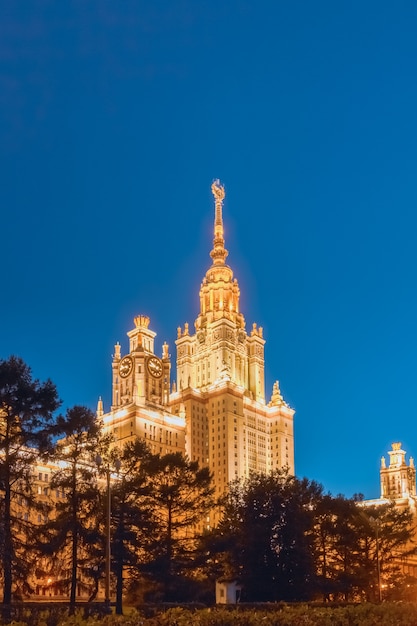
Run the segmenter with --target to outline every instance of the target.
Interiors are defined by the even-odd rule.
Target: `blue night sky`
[[[191,328],[198,312],[200,282],[210,263],[214,211],[210,185],[218,176],[227,188],[223,215],[228,259],[241,288],[241,308],[249,329],[254,321],[265,328],[267,395],[278,378],[286,401],[295,409],[296,473],[321,482],[332,494],[361,492],[368,498],[379,496],[379,459],[398,440],[409,455],[417,455],[416,387],[417,361],[416,233],[417,179],[417,3],[412,1],[208,0],[141,1],[71,0],[66,2],[5,0],[0,7],[0,175],[2,286],[0,313],[0,359],[19,354],[40,380],[50,377],[56,384],[65,408],[80,403],[95,409],[99,394],[110,409],[111,358],[116,340],[127,352],[127,334],[137,313],[149,314],[159,354],[165,339],[175,360],[176,327],[188,321]]]

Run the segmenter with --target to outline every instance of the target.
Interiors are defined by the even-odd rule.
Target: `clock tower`
[[[182,415],[173,416],[168,406],[169,398],[170,370],[171,366],[167,343],[163,344],[161,358],[155,353],[154,346],[155,332],[151,330],[149,316],[139,315],[134,318],[134,328],[127,333],[129,340],[129,352],[123,356],[120,343],[116,343],[112,363],[112,405],[109,413],[104,414],[100,399],[96,415],[102,420],[106,431],[113,435],[117,445],[121,446],[129,441],[138,437],[146,441],[152,453],[164,454],[174,452],[183,452],[185,445],[185,421]]]
[[[112,409],[129,404],[144,405],[150,401],[161,406],[168,404],[170,371],[170,363],[167,344],[164,344],[163,349],[162,360],[154,354],[154,340],[156,333],[149,329],[150,318],[144,315],[138,315],[134,320],[135,328],[128,332],[129,342],[129,353],[122,358],[120,344],[116,343],[112,366],[113,373],[112,398]]]

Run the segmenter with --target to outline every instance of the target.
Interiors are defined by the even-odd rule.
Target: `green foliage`
[[[360,542],[358,556],[358,567],[362,570],[366,569],[369,573],[362,590],[369,600],[378,601],[378,575],[378,560],[380,569],[380,582],[383,587],[382,591],[383,599],[398,599],[401,595],[401,587],[411,583],[411,579],[407,581],[401,574],[400,560],[417,554],[417,547],[413,541],[414,533],[414,517],[409,508],[400,509],[392,502],[384,505],[364,508],[357,517],[357,526]]]
[[[148,478],[148,490],[143,502],[152,519],[152,525],[148,537],[146,561],[141,569],[144,574],[159,585],[159,600],[178,601],[178,594],[181,588],[184,589],[183,580],[193,568],[198,540],[198,524],[202,524],[205,517],[213,506],[213,489],[211,485],[211,478],[208,468],[199,468],[198,462],[192,462],[177,453],[164,455],[150,455],[146,462],[145,467]]]
[[[217,567],[217,574],[225,578],[236,578],[243,586],[243,597],[245,601],[271,601],[305,599],[311,597],[315,587],[315,569],[313,545],[314,507],[321,494],[321,487],[315,483],[289,476],[286,472],[277,471],[270,475],[254,474],[247,480],[238,480],[231,485],[223,504],[223,516],[218,528],[213,534],[214,540],[211,551],[211,562],[215,561],[223,567]]]
[[[358,531],[358,522],[361,518],[362,512],[358,507],[356,501],[347,499],[342,496],[333,497],[327,493],[316,503],[314,532],[315,538],[315,548],[318,583],[318,588],[322,594],[324,600],[335,599],[341,599],[348,600],[351,596],[356,595],[366,584],[369,574],[369,567],[358,567],[358,560],[361,550],[361,535]]]
[[[380,572],[380,581],[383,599],[400,599],[413,582],[402,575],[400,569],[400,558],[408,557],[416,553],[416,547],[412,541],[414,532],[412,512],[407,508],[401,510],[393,503],[369,507],[341,497],[334,498],[327,496],[317,505],[316,526],[316,547],[320,585],[324,599],[336,598],[379,601],[378,568]]]
[[[100,494],[97,484],[97,469],[96,456],[107,451],[109,444],[108,437],[102,435],[102,425],[97,420],[95,414],[85,407],[76,406],[67,410],[66,415],[58,418],[57,427],[64,435],[63,439],[57,442],[52,459],[58,468],[53,474],[51,482],[51,489],[56,490],[60,495],[56,502],[53,517],[42,527],[43,537],[39,547],[49,559],[51,571],[62,591],[69,588],[70,596],[71,612],[75,611],[76,587],[83,584],[79,575],[80,569],[87,575],[99,569],[102,561],[100,535],[98,526],[100,517]]]
[[[130,583],[137,577],[140,565],[146,559],[146,548],[153,526],[149,508],[146,504],[146,499],[150,493],[149,476],[147,470],[147,463],[151,455],[147,446],[143,441],[137,439],[125,445],[117,459],[120,465],[117,477],[112,487],[112,548],[113,570],[116,575],[116,612],[122,614],[122,599],[124,583],[124,571],[128,571]],[[112,466],[116,466],[116,457],[109,459]]]
[[[107,487],[111,469],[115,467],[115,454],[119,454],[120,472],[112,475],[111,564],[116,577],[117,612],[121,614],[124,580],[129,580],[131,595],[155,602],[212,601],[215,579],[237,580],[242,586],[242,600],[261,602],[296,601],[322,598],[326,601],[378,601],[380,589],[384,600],[415,598],[416,580],[401,573],[401,560],[417,554],[417,548],[413,541],[413,516],[409,508],[400,509],[393,503],[368,508],[359,494],[352,499],[324,494],[321,486],[313,481],[300,480],[281,470],[268,475],[256,474],[231,484],[222,504],[223,513],[219,527],[202,537],[198,535],[207,514],[214,506],[210,472],[179,454],[153,455],[139,439],[111,452],[111,441],[91,410],[77,405],[55,420],[53,413],[60,404],[53,383],[32,380],[31,372],[21,359],[13,357],[0,363],[0,553],[5,604],[9,606],[14,588],[16,599],[29,590],[28,573],[48,575],[60,584],[60,592],[70,590],[71,613],[75,612],[76,587],[84,585],[94,599],[104,568]],[[33,468],[40,457],[57,465],[49,487],[59,494],[53,507],[35,494]],[[212,619],[215,612],[188,615],[192,623]],[[34,524],[34,511],[49,520],[43,525]],[[36,544],[44,557],[34,565]],[[183,620],[180,610],[165,619]],[[300,624],[307,624],[312,612],[302,616]],[[322,617],[324,625],[330,614],[326,609]],[[97,467],[97,454],[102,458],[101,471]],[[225,624],[233,613],[226,611]],[[286,612],[280,607],[280,620]]]
[[[39,454],[44,454],[49,449],[54,431],[54,412],[60,404],[55,386],[49,379],[43,383],[32,379],[31,369],[19,358],[13,356],[6,360],[0,360],[0,489],[2,493],[0,509],[0,556],[3,573],[3,603],[10,604],[12,597],[12,588],[18,583],[27,589],[27,575],[31,567],[31,552],[34,528],[31,513],[40,504],[35,498],[33,487],[33,468]]]
[[[311,605],[303,604],[295,605],[277,604],[261,605],[251,608],[240,606],[219,607],[193,610],[177,607],[164,610],[163,608],[155,609],[153,615],[146,617],[140,612],[133,610],[124,616],[112,615],[101,617],[84,617],[84,610],[79,608],[73,616],[63,615],[62,607],[58,612],[54,607],[41,609],[32,613],[22,608],[21,614],[11,622],[11,626],[261,626],[415,626],[417,622],[417,604],[400,604],[386,603],[379,605],[364,603],[365,604],[340,606],[334,605]]]
[[[269,475],[253,474],[249,479],[234,481],[223,501],[223,516],[218,527],[203,539],[201,549],[206,558],[205,572],[213,582],[217,579],[236,580],[242,585],[242,600],[247,601],[299,601],[309,599],[379,601],[378,569],[383,599],[407,599],[415,588],[415,581],[400,574],[400,559],[416,554],[416,547],[413,541],[413,515],[409,509],[400,509],[393,503],[368,508],[359,501],[323,494],[321,486],[305,479],[301,481],[281,470]]]

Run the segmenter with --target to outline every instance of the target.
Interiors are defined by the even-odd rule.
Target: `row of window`
[[[47,496],[54,491],[55,492],[55,496],[57,499],[66,497],[65,496],[65,492],[62,490],[51,490],[47,487],[37,486],[37,491],[38,495],[43,495]]]

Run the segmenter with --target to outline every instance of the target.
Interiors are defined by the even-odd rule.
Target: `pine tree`
[[[179,599],[181,584],[194,565],[194,558],[198,540],[198,529],[203,526],[205,518],[214,505],[210,473],[208,468],[200,468],[197,462],[188,460],[178,452],[165,455],[152,455],[146,464],[149,480],[149,492],[145,499],[145,504],[151,515],[153,522],[153,529],[149,536],[148,548],[150,557],[143,569],[155,581],[160,584],[163,598],[167,601]]]
[[[77,586],[82,586],[80,572],[92,576],[95,569],[100,569],[97,563],[101,540],[99,530],[100,508],[100,494],[97,481],[97,455],[107,452],[110,440],[102,434],[102,425],[91,410],[82,406],[75,406],[67,410],[66,416],[59,416],[57,423],[58,428],[65,436],[56,443],[53,459],[58,468],[53,474],[51,482],[51,489],[56,490],[60,496],[56,501],[54,516],[43,529],[44,534],[43,549],[44,553],[50,556],[53,565],[59,564],[59,583],[62,588],[70,588],[70,614],[74,613],[76,600]]]
[[[282,471],[278,470],[269,475],[254,473],[249,479],[238,479],[232,483],[223,503],[223,515],[215,535],[213,551],[220,550],[224,576],[235,578],[243,585],[242,596],[247,601],[305,600],[313,596],[316,588],[314,549],[314,513],[316,502],[320,499],[322,492],[321,486],[306,479],[300,480]]]
[[[137,439],[125,445],[121,451],[114,450],[110,460],[111,467],[118,467],[118,471],[111,488],[112,500],[111,508],[112,514],[112,561],[113,569],[116,575],[116,614],[123,614],[122,602],[124,586],[124,572],[128,571],[130,583],[137,576],[140,564],[146,559],[146,548],[152,527],[149,508],[146,503],[150,488],[149,474],[147,464],[151,456],[149,449],[143,441]]]
[[[37,506],[33,489],[34,467],[40,455],[45,454],[51,444],[54,427],[54,412],[60,405],[55,385],[49,380],[43,383],[33,380],[31,370],[20,358],[13,356],[6,360],[0,360],[0,489],[2,493],[0,528],[1,543],[0,554],[3,572],[3,603],[7,605],[11,604],[13,587],[18,581],[28,587],[27,577],[31,567],[30,558],[30,541],[33,529],[32,516],[33,509]],[[19,516],[19,508],[24,503],[26,512]]]

